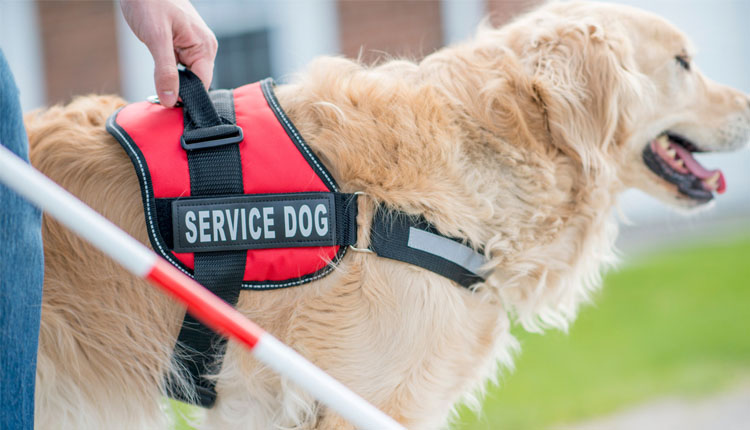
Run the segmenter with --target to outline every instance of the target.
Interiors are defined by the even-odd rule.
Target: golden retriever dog
[[[484,384],[501,366],[510,367],[517,343],[508,331],[514,321],[530,331],[566,327],[601,280],[601,272],[615,262],[613,244],[618,228],[612,212],[619,192],[635,186],[676,208],[704,208],[724,186],[722,174],[702,168],[691,153],[738,150],[750,136],[750,101],[747,95],[706,79],[690,59],[693,51],[687,38],[665,19],[633,8],[599,3],[553,3],[527,14],[499,29],[481,28],[472,40],[439,50],[418,62],[394,60],[372,67],[334,56],[317,59],[290,83],[276,88],[280,103],[345,192],[363,191],[367,197],[360,199],[358,247],[367,248],[370,222],[376,203],[425,217],[445,235],[457,237],[488,255],[490,278],[469,290],[425,269],[360,252],[349,252],[330,275],[305,286],[271,291],[242,291],[237,309],[411,430],[445,427],[456,404],[462,401],[476,404]],[[50,218],[43,220],[46,266],[38,365],[37,426],[43,429],[148,429],[169,427],[163,409],[163,375],[172,368],[171,355],[185,310],[151,286],[129,274]],[[141,241],[148,244],[138,182],[128,156],[103,127],[108,116],[126,102],[118,98],[89,96],[27,116],[32,164]],[[257,362],[245,349],[230,343],[217,378],[218,403],[207,411],[202,429],[346,429],[352,426],[300,389]]]

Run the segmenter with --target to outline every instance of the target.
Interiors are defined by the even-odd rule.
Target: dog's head
[[[518,145],[551,174],[542,174],[540,167],[517,183],[526,188],[513,188],[522,207],[528,203],[532,217],[547,225],[536,233],[524,264],[506,265],[499,281],[503,302],[514,309],[525,328],[536,329],[543,325],[562,327],[575,316],[578,306],[600,282],[599,271],[613,262],[612,247],[616,231],[609,212],[616,193],[633,186],[671,205],[685,209],[703,206],[726,187],[721,172],[702,167],[692,154],[696,152],[730,151],[742,147],[750,136],[750,99],[738,91],[706,80],[692,60],[693,49],[685,36],[671,24],[656,15],[633,8],[603,3],[581,2],[553,2],[531,12],[498,29],[481,28],[469,51],[460,45],[455,53],[468,57],[471,85],[481,87],[480,95],[498,103],[476,103],[483,108],[470,116],[480,118],[481,128],[491,130],[505,146]],[[543,246],[539,235],[557,230]]]
[[[580,161],[584,169],[608,173],[627,187],[636,187],[671,205],[685,208],[698,207],[712,200],[714,193],[722,193],[726,186],[722,171],[704,168],[693,155],[698,152],[719,152],[735,150],[743,146],[750,136],[750,98],[738,91],[715,83],[704,77],[692,59],[694,51],[685,35],[664,19],[634,8],[602,3],[566,3],[550,4],[518,20],[502,30],[505,41],[517,55],[528,74],[532,75],[535,95],[545,111],[552,142]]]

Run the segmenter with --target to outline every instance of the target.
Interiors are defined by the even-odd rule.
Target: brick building
[[[274,1],[200,0],[193,3],[218,37],[220,47],[216,65],[214,87],[232,87],[268,76],[283,80],[284,76],[301,68],[315,55],[339,53],[372,62],[386,55],[419,58],[446,44],[468,37],[482,18],[489,16],[496,25],[541,1],[535,0],[281,0]],[[147,50],[130,32],[123,20],[118,5],[110,1],[61,1],[38,0],[21,2],[0,2],[0,43],[16,75],[25,109],[68,100],[74,95],[89,93],[119,93],[132,101],[154,93],[152,78],[153,64]]]

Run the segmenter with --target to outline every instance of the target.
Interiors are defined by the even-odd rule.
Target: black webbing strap
[[[388,210],[379,206],[374,215],[371,229],[370,248],[379,256],[412,264],[444,276],[467,288],[484,280],[485,274],[482,267],[486,262],[484,255],[463,244],[460,240],[442,235],[425,218],[412,216],[401,212]]]
[[[243,194],[242,169],[238,144],[242,139],[242,131],[235,124],[232,93],[228,91],[219,91],[212,93],[216,107],[198,78],[189,70],[180,70],[180,95],[183,101],[184,127],[182,145],[187,152],[192,196]],[[175,350],[175,359],[183,368],[183,374],[193,386],[186,390],[171,381],[167,382],[168,394],[173,398],[211,408],[216,398],[215,383],[202,375],[216,373],[219,369],[227,341],[186,313]],[[194,276],[196,281],[233,306],[237,303],[246,265],[246,251],[230,251],[202,252],[194,254]],[[197,398],[190,396],[193,390]]]

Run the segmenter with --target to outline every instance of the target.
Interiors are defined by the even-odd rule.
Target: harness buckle
[[[152,104],[154,104],[161,105],[160,98],[156,95],[151,95],[146,98],[146,101]],[[183,102],[179,100],[175,103],[174,107],[181,107],[183,106]]]
[[[181,145],[184,150],[188,151],[208,148],[241,143],[244,138],[242,128],[238,126],[229,124],[223,124],[223,125],[201,128],[185,132],[180,139]]]

